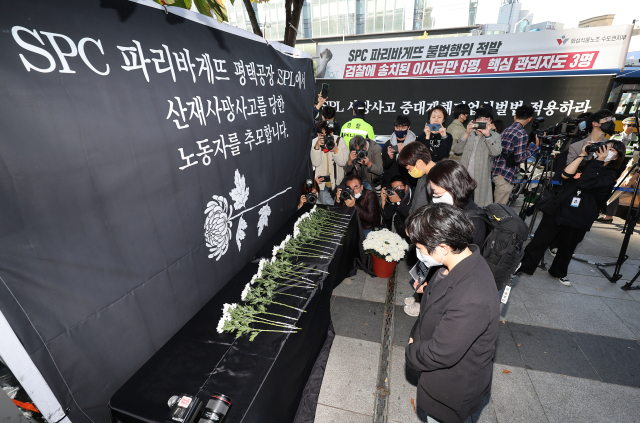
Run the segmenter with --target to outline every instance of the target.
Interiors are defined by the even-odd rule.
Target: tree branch
[[[253,31],[257,36],[263,37],[263,35],[257,20],[254,9],[253,8],[251,2],[251,0],[243,0],[243,2],[251,23]]]

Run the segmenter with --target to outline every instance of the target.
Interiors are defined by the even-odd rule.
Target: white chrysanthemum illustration
[[[238,224],[238,228],[236,234],[236,240],[238,247],[239,250],[241,250],[241,241],[245,238],[245,234],[244,229],[246,229],[248,226],[245,220],[241,217],[240,218]]]
[[[234,200],[234,206],[236,210],[238,210],[244,207],[248,199],[249,193],[249,189],[246,185],[245,179],[244,175],[240,175],[239,171],[240,170],[236,169],[234,178],[235,186],[230,193],[231,198]]]
[[[229,207],[226,198],[219,196],[212,196],[213,200],[208,203],[205,212],[207,216],[204,225],[206,246],[209,248],[211,253],[208,257],[211,258],[216,257],[216,261],[227,252],[229,242],[231,238],[231,214],[233,211],[233,207]]]
[[[259,211],[259,215],[260,217],[258,223],[258,236],[260,236],[265,226],[268,226],[268,218],[271,214],[271,210],[268,204],[262,207]]]
[[[234,179],[235,187],[230,191],[229,195],[234,202],[233,206],[229,205],[225,197],[213,195],[212,200],[208,203],[205,211],[206,219],[204,224],[206,245],[210,250],[209,258],[215,257],[218,261],[227,251],[232,235],[231,231],[233,219],[239,218],[236,236],[236,241],[239,251],[241,248],[241,242],[245,239],[246,235],[245,230],[249,227],[242,215],[258,207],[263,206],[259,211],[258,236],[262,233],[263,228],[268,225],[268,218],[271,214],[271,210],[267,203],[274,198],[282,194],[291,189],[291,187],[285,189],[253,207],[247,208],[239,213],[239,209],[245,208],[249,195],[249,187],[246,186],[245,176],[240,174],[239,170],[236,169]],[[233,217],[234,206],[237,214]]]

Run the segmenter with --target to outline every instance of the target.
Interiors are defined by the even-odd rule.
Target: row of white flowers
[[[392,232],[387,229],[383,229],[378,231],[371,231],[363,242],[363,246],[365,253],[374,255],[379,258],[384,259],[388,262],[397,261],[401,260],[404,256],[409,247],[409,246],[399,235]]]

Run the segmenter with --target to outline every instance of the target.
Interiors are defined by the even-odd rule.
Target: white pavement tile
[[[636,335],[639,340],[640,338],[640,302],[636,301],[631,301],[608,298],[603,298],[603,300],[613,311]]]
[[[315,423],[372,423],[373,414],[369,415],[366,415],[355,413],[341,409],[319,404],[318,403],[315,419]]]
[[[411,400],[416,401],[417,389],[416,385],[420,374],[406,369],[405,358],[405,348],[394,346],[392,354],[390,376],[390,389],[388,409],[388,420],[406,423],[420,422],[415,413]]]
[[[585,379],[538,371],[529,370],[527,371],[550,423],[576,423],[593,422],[630,423],[639,421],[638,406],[640,402],[640,389]]]
[[[332,346],[319,397],[319,404],[328,405],[332,407],[367,415],[373,415],[380,348],[380,344],[359,339],[336,336]]]
[[[385,303],[386,299],[386,295],[388,290],[388,278],[381,278],[373,277],[368,275],[366,276],[362,295],[362,299],[370,301],[379,302]]]
[[[636,335],[623,323],[599,297],[526,288],[518,288],[518,293],[533,320],[535,325],[585,333],[629,339],[635,339]]]
[[[507,321],[524,324],[533,325],[534,321],[529,312],[525,306],[519,293],[519,287],[514,287],[510,294],[507,304],[500,304],[501,308],[501,319]]]
[[[537,394],[526,370],[523,368],[494,364],[491,398],[498,423],[527,423],[548,422]],[[506,369],[511,373],[502,373]]]
[[[578,293],[582,294],[627,300],[634,300],[631,296],[624,291],[616,284],[603,277],[595,277],[580,275],[571,276],[571,284]]]
[[[361,300],[365,282],[365,278],[359,278],[357,274],[356,276],[350,278],[346,278],[333,290],[333,294],[339,296],[353,298]]]

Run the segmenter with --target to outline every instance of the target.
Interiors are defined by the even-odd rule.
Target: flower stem
[[[277,302],[274,301],[271,303],[276,304],[291,308],[301,312],[306,312],[306,310],[303,310],[292,306]]]

